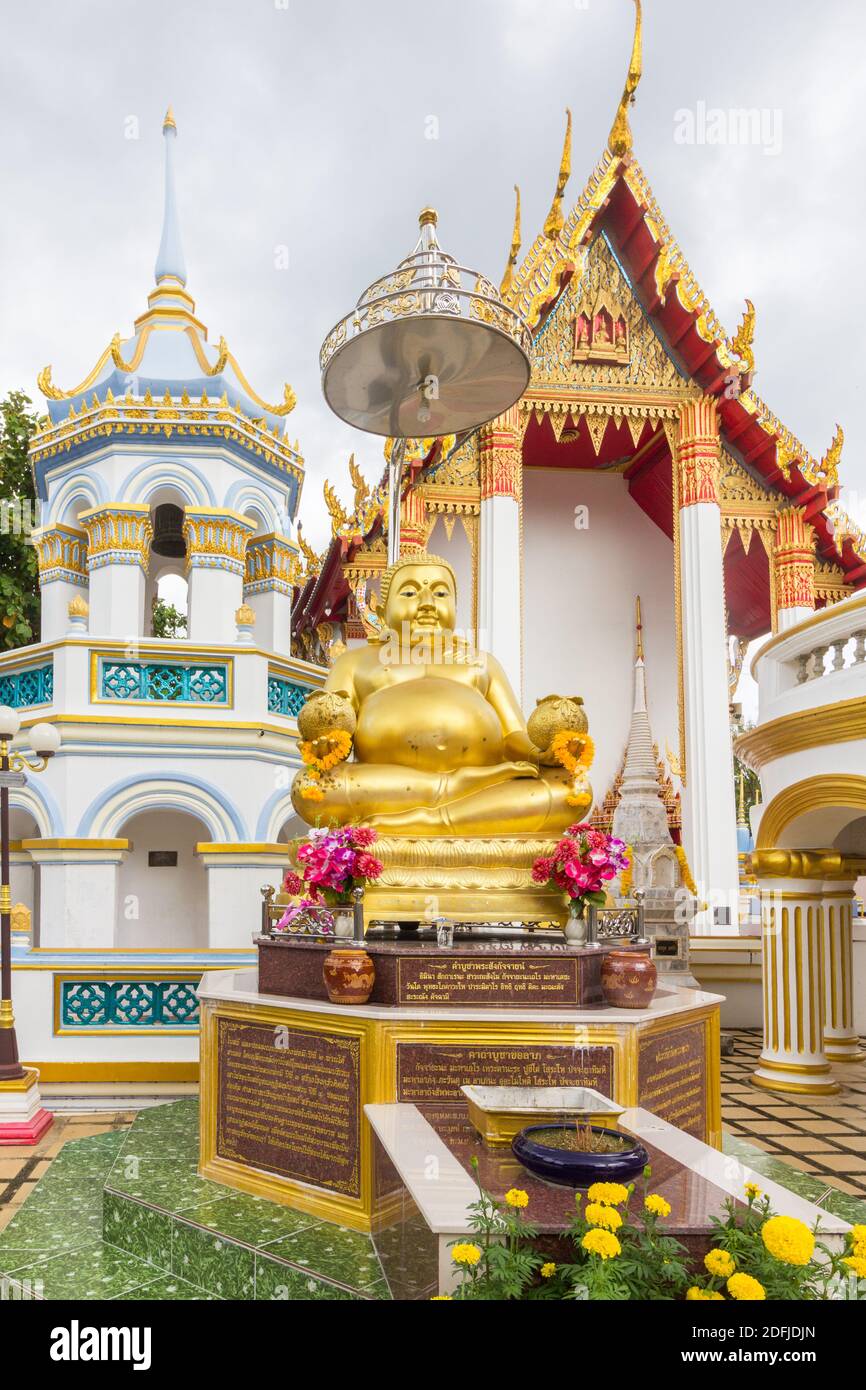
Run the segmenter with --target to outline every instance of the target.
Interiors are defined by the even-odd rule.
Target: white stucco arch
[[[46,525],[75,525],[77,521],[77,512],[99,506],[105,499],[98,477],[92,474],[75,474],[64,481],[51,496]]]
[[[262,488],[251,482],[241,480],[234,483],[227,493],[225,506],[259,521],[260,530],[266,533],[280,533],[282,529],[280,509]]]
[[[181,811],[198,818],[207,827],[211,840],[220,843],[232,843],[247,838],[243,822],[237,810],[219,789],[193,779],[169,774],[141,779],[127,779],[106,790],[92,803],[83,817],[78,832],[79,836],[93,838],[118,838],[124,825],[134,816],[146,811],[159,809]]]
[[[120,501],[135,503],[149,503],[156,494],[167,488],[175,489],[184,504],[191,506],[217,506],[214,492],[205,475],[192,465],[179,459],[159,459],[143,466],[139,464],[126,478],[120,488]]]

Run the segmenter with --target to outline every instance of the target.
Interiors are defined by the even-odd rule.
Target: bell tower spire
[[[155,279],[157,283],[169,278],[177,281],[182,285],[186,286],[186,269],[180,232],[175,190],[173,160],[173,148],[177,135],[177,128],[171,105],[168,107],[163,124],[163,134],[165,142],[165,196],[162,234],[155,267]]]

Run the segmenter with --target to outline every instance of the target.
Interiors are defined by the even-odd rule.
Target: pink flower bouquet
[[[383,873],[383,865],[369,850],[378,837],[376,831],[367,827],[344,827],[337,829],[311,829],[306,841],[297,850],[297,860],[302,878],[302,885],[314,899],[322,900],[332,907],[351,905],[352,890],[378,878]]]
[[[588,902],[602,907],[606,900],[605,885],[628,866],[625,842],[598,830],[586,823],[570,826],[556,847],[552,856],[537,858],[533,865],[532,876],[534,883],[548,885],[565,892],[574,905],[572,910],[582,915]]]

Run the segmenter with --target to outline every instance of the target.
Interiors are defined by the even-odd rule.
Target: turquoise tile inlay
[[[296,718],[307,697],[311,692],[311,688],[269,672],[268,681],[268,712]]]
[[[107,981],[103,979],[85,980],[60,980],[60,1019],[62,1029],[128,1028],[138,1030],[188,1029],[193,1032],[199,1028],[199,1002],[195,992],[201,975],[187,980],[168,979]]]
[[[112,658],[100,657],[99,691],[101,700],[167,703],[188,703],[208,705],[229,705],[229,663],[116,661]]]
[[[0,703],[17,709],[52,703],[53,697],[53,662],[46,665],[11,672],[5,671],[0,675]]]

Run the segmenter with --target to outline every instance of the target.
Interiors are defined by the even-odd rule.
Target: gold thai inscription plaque
[[[217,1057],[218,1072],[216,1156],[351,1196],[360,1197],[360,1080],[361,1040],[337,1034],[307,1032],[299,1029],[218,1018]]]
[[[398,963],[398,1005],[464,1004],[479,1007],[551,1006],[574,1007],[578,1000],[578,960],[564,956],[528,957],[498,955],[494,957],[416,956],[402,957]]]
[[[451,1104],[463,1102],[461,1085],[590,1086],[609,1096],[613,1095],[613,1048],[609,1046],[574,1047],[565,1045],[462,1046],[416,1043],[397,1043],[397,1101],[421,1104]]]
[[[641,1106],[688,1133],[703,1140],[707,1140],[707,1082],[705,1024],[697,1023],[677,1029],[640,1038],[638,1056],[638,1098]]]

